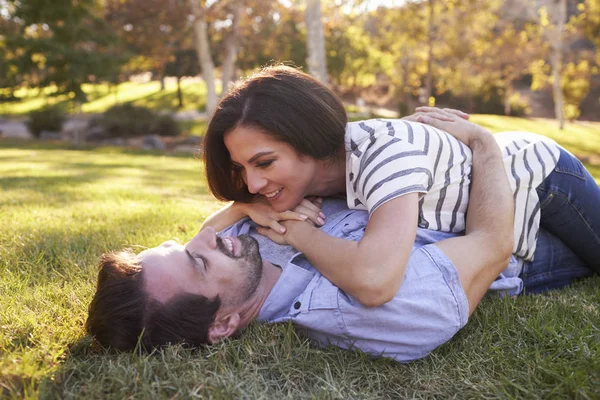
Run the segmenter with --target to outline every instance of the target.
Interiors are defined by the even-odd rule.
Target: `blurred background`
[[[298,66],[328,84],[344,101],[352,118],[404,116],[421,104],[458,108],[466,112],[555,119],[561,130],[566,120],[600,120],[600,0],[388,0],[0,0],[0,130],[4,136],[27,136],[120,144],[121,139],[146,137],[144,145],[153,146],[150,134],[170,137],[202,135],[208,115],[232,82],[267,64],[282,63]],[[195,146],[194,140],[178,144]]]

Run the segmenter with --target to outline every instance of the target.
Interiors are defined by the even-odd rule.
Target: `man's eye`
[[[199,266],[200,267],[206,271],[207,267],[207,262],[205,258],[201,256],[195,258],[196,261]]]

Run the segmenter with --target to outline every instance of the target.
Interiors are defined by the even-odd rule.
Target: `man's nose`
[[[252,172],[251,171],[246,173],[246,183],[248,187],[249,192],[253,194],[257,194],[267,185],[267,181],[261,174]]]
[[[215,249],[217,245],[216,242],[216,232],[214,228],[209,226],[199,231],[199,232],[186,246],[187,250],[192,250],[196,249],[199,250],[207,247],[211,249]]]

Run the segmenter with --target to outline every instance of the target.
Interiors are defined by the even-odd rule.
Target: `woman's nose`
[[[267,180],[263,178],[260,174],[250,172],[246,174],[246,182],[248,189],[250,193],[255,194],[259,193],[267,184]]]

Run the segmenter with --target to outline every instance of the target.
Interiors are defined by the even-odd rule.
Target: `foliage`
[[[157,116],[152,127],[152,132],[160,136],[177,136],[181,134],[181,128],[172,115],[168,114],[162,114]]]
[[[29,113],[29,119],[27,123],[28,128],[34,137],[39,137],[43,131],[60,132],[66,119],[66,114],[60,107],[52,106],[47,106]]]
[[[29,86],[44,88],[55,84],[58,94],[68,94],[78,102],[83,102],[87,99],[81,88],[82,84],[92,81],[112,81],[118,73],[119,67],[127,59],[127,54],[120,47],[117,39],[103,19],[101,4],[94,0],[65,0],[49,2],[42,0],[7,0],[10,6],[10,20],[19,27],[17,32],[7,35],[5,45],[13,55],[13,65],[17,65],[19,73]]]
[[[508,98],[508,102],[511,116],[521,117],[530,115],[532,111],[528,101],[524,98],[518,93],[514,93]]]
[[[128,73],[141,72],[151,70],[157,72],[158,76],[162,78],[167,63],[171,62],[176,52],[185,42],[189,43],[191,38],[190,29],[187,18],[190,14],[188,0],[108,0],[105,5],[106,13],[106,19],[112,28],[128,47],[132,53],[138,55],[128,66]]]
[[[100,116],[92,120],[90,124],[91,127],[100,127],[102,130],[102,137],[107,138],[123,138],[136,137],[154,134],[165,136],[176,136],[180,134],[180,129],[171,115],[159,115],[148,108],[136,106],[126,102],[126,104],[114,106],[109,109]]]

